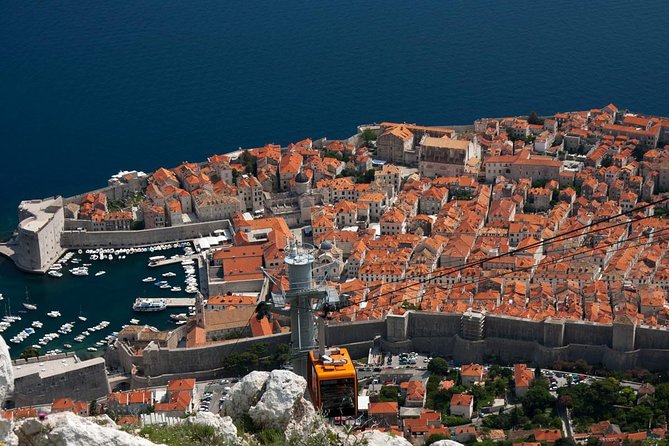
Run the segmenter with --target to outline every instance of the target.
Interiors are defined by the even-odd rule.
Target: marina
[[[152,299],[161,299],[155,293],[158,289],[172,296],[166,297],[167,307],[183,307],[183,311],[194,304],[194,298],[184,290],[187,285],[191,291],[197,290],[198,282],[194,271],[186,268],[193,265],[181,265],[182,258],[171,269],[168,265],[154,277],[152,282],[142,282],[153,269],[148,267],[149,258],[161,253],[167,258],[184,255],[184,244],[166,244],[152,250],[148,247],[119,250],[99,249],[68,252],[44,275],[22,275],[8,260],[0,258],[0,273],[5,279],[0,286],[0,292],[4,300],[0,309],[0,331],[8,341],[12,358],[17,358],[27,346],[37,349],[41,355],[52,354],[62,351],[71,351],[84,358],[103,354],[109,341],[108,337],[121,330],[132,319],[131,323],[151,326],[160,329],[168,329],[186,321],[170,319],[169,314],[163,311],[137,313],[131,308],[137,296],[148,296]],[[70,269],[84,269],[90,274],[80,276],[70,273]],[[152,283],[156,281],[169,283],[169,287],[161,289]],[[104,320],[110,325],[98,327],[99,323]],[[9,342],[13,337],[16,342]]]
[[[179,307],[189,307],[195,305],[195,298],[169,298],[147,297],[147,298],[143,297],[139,299],[151,302],[157,303],[162,301],[166,304],[166,308]]]

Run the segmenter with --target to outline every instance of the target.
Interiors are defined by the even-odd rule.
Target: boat
[[[49,312],[48,311],[47,316],[54,318],[60,317],[61,315],[61,313],[59,311],[53,310]]]
[[[79,320],[82,321],[86,321],[87,319],[88,318],[82,315],[82,310],[80,305],[80,313],[78,317]]]
[[[153,277],[149,277],[151,276],[147,277],[143,279],[142,280],[142,281],[147,283],[150,282],[154,282],[156,279]]]
[[[134,303],[132,307],[134,311],[141,312],[153,312],[165,310],[167,307],[167,303],[165,299],[154,300],[138,298]]]
[[[80,276],[87,276],[88,274],[88,269],[85,267],[78,267],[76,268],[70,269],[70,271],[73,275]]]
[[[71,349],[72,347],[72,345],[70,344],[64,344],[64,347],[67,349]]]
[[[135,325],[139,324],[140,321],[137,319],[134,318],[130,320],[130,324]],[[123,328],[125,328],[124,326]]]
[[[176,276],[176,273],[172,272],[167,272],[162,274],[163,277],[172,277]]]
[[[37,310],[37,306],[33,304],[29,303],[29,295],[27,287],[25,289],[26,300],[23,304],[24,308],[25,308],[28,310]]]
[[[61,272],[57,270],[50,270],[46,273],[49,275],[53,277],[57,277],[58,278],[63,276],[62,272]]]
[[[187,323],[187,321],[183,320],[179,320],[181,321],[176,321],[176,325],[182,325]]]
[[[179,287],[172,287],[171,290],[173,292],[177,292],[181,291],[181,288]]]
[[[43,327],[43,323],[40,321],[33,321],[31,325],[35,328],[41,328]]]
[[[97,348],[93,347],[89,347],[86,349],[90,352],[96,352],[97,350]]]
[[[166,283],[159,285],[159,288],[164,289],[170,289],[171,287],[172,286],[167,283]]]
[[[96,277],[101,276],[107,273],[105,272],[107,271],[99,271],[95,273],[95,275]]]
[[[186,320],[188,319],[188,315],[185,313],[181,313],[179,314],[172,314],[170,315],[170,319],[174,321]]]

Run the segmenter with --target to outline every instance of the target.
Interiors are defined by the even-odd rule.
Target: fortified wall
[[[220,220],[207,222],[195,223],[184,225],[150,229],[126,231],[63,231],[61,238],[61,244],[64,249],[95,248],[121,248],[160,244],[193,239],[211,234],[220,229],[232,231],[232,226],[229,220]]]
[[[455,314],[423,312],[419,311],[389,316],[383,321],[366,321],[332,324],[326,328],[326,344],[347,347],[353,358],[365,357],[372,346],[378,345],[385,351],[396,353],[414,351],[450,357],[458,363],[499,361],[505,363],[524,362],[541,366],[551,366],[556,360],[573,361],[580,359],[612,369],[645,368],[652,371],[669,370],[669,330],[638,326],[634,320],[626,319],[607,325],[584,321],[554,320],[535,321],[505,316],[476,313]],[[162,384],[175,377],[186,376],[208,379],[224,376],[226,372],[222,367],[224,358],[231,353],[245,351],[253,344],[263,342],[272,346],[290,341],[290,335],[286,333],[270,336],[229,341],[196,348],[181,348],[174,342],[165,347],[153,346],[147,347],[141,356],[134,356],[127,346],[117,343],[116,348],[108,350],[106,358],[112,366],[123,368],[128,373],[134,368],[133,387]]]
[[[111,391],[107,378],[104,358],[97,358],[81,361],[73,353],[56,355],[51,357],[30,358],[26,360],[20,359],[13,361],[15,378],[14,383],[14,393],[7,398],[17,407],[44,404],[51,404],[56,398],[67,397],[74,399],[88,401],[105,396]]]

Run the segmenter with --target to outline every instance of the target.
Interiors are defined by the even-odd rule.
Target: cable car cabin
[[[311,399],[315,407],[322,410],[325,416],[332,417],[348,417],[357,415],[357,381],[355,368],[346,348],[329,348],[319,359],[318,352],[309,351],[308,380],[308,388]]]

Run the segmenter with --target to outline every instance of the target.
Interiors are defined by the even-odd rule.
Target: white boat
[[[78,315],[78,319],[81,321],[85,321],[88,319],[85,317],[80,315],[79,317]]]
[[[57,277],[58,278],[63,276],[62,272],[61,272],[57,270],[50,270],[46,273],[49,275],[53,277]]]
[[[166,283],[165,284],[161,284],[159,287],[159,288],[164,289],[170,289],[171,287],[172,286]]]
[[[107,271],[99,271],[95,273],[96,278],[97,276],[101,276],[107,273],[105,272]]]
[[[69,271],[74,275],[79,276],[87,276],[88,274],[88,269],[85,267],[77,267],[79,268],[74,268]]]
[[[139,324],[140,321],[137,319],[134,318],[129,321],[131,323],[129,324],[135,325]]]
[[[162,274],[163,277],[172,277],[176,276],[176,273],[172,272],[167,272]]]
[[[31,310],[37,310],[37,306],[36,305],[24,302],[23,305],[26,309]]]
[[[72,345],[70,344],[64,344],[64,347],[67,349],[71,349],[72,347]]]
[[[58,311],[54,310],[47,313],[47,316],[54,318],[60,317],[61,315],[62,314]]]
[[[135,301],[132,307],[134,311],[141,312],[153,312],[165,310],[167,307],[167,303],[165,299],[154,300],[138,298]]]
[[[43,323],[40,321],[33,321],[31,325],[35,328],[41,328],[43,327]]]
[[[180,292],[181,290],[181,288],[179,287],[172,287],[171,290],[173,292]]]
[[[150,282],[154,282],[156,279],[153,277],[149,277],[151,276],[147,277],[143,279],[142,280],[142,281],[147,283]]]
[[[183,320],[179,320],[181,321],[176,321],[176,325],[182,325],[187,323],[187,321]]]
[[[87,350],[91,352],[93,352],[97,351],[97,348],[93,347],[88,347]]]

